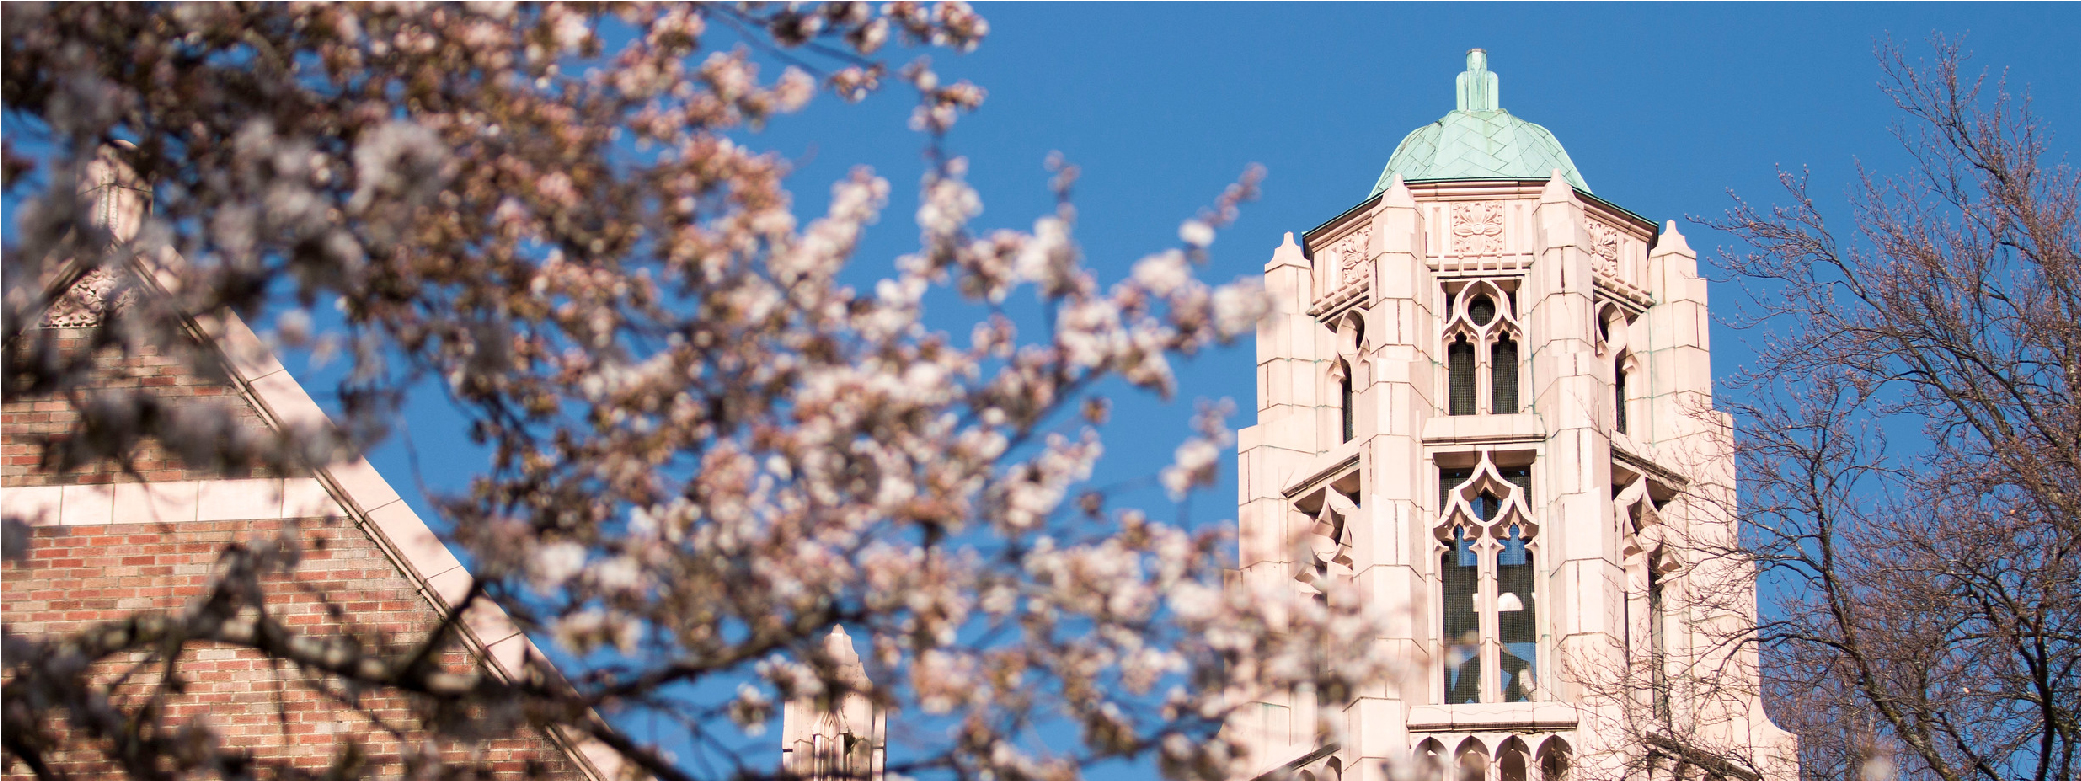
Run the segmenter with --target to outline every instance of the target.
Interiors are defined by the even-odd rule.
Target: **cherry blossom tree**
[[[891,772],[942,777],[1073,780],[1091,762],[1154,753],[1170,778],[1223,778],[1236,758],[1218,728],[1262,687],[1347,691],[1378,673],[1364,658],[1324,663],[1315,648],[1353,646],[1373,632],[1359,600],[1225,589],[1222,536],[1164,525],[1085,486],[1102,451],[1100,384],[1117,379],[1152,394],[1173,394],[1172,361],[1250,334],[1264,305],[1254,287],[1196,280],[1215,233],[1255,191],[1251,172],[1119,281],[1103,281],[1080,254],[1069,195],[1075,168],[1054,164],[1060,207],[1021,231],[971,228],[982,204],[944,133],[985,97],[977,85],[942,79],[916,52],[979,46],[989,26],[964,3],[802,5],[6,4],[6,189],[23,204],[6,240],[6,392],[71,399],[80,423],[45,450],[52,468],[126,458],[148,445],[227,470],[293,470],[353,457],[388,434],[409,387],[438,383],[464,436],[493,453],[491,466],[435,504],[478,579],[462,602],[495,601],[535,637],[577,660],[559,681],[451,673],[423,662],[455,639],[447,624],[409,648],[368,648],[284,624],[264,610],[270,576],[298,565],[296,535],[230,550],[206,599],[64,636],[6,635],[5,730],[8,756],[37,769],[64,722],[99,738],[121,765],[142,778],[251,767],[234,738],[111,698],[96,665],[200,643],[247,648],[307,674],[311,686],[345,685],[407,696],[433,731],[468,735],[557,726],[612,748],[632,770],[674,780],[772,776],[777,752],[734,739],[770,720],[774,701],[860,690],[822,645],[835,626],[860,640],[866,695],[885,707],[949,726],[892,752]],[[91,357],[67,354],[33,325],[63,287],[53,275],[145,268],[123,313],[94,328],[96,353],[206,360],[181,326],[223,312],[270,324],[270,339],[344,362],[335,421],[263,435],[236,432],[228,410],[91,387]],[[919,245],[871,287],[841,282],[863,233],[889,206],[890,184],[865,168],[834,184],[825,214],[794,213],[782,158],[748,147],[743,133],[819,100],[911,89],[930,164],[914,214]],[[132,235],[112,236],[70,184],[97,155],[111,155],[150,192],[150,214]],[[1160,478],[1176,494],[1211,484],[1227,429],[1211,411]],[[921,302],[943,288],[986,311],[967,334],[927,329]],[[1019,323],[993,308],[1016,294],[1041,301],[1043,322]],[[616,724],[668,724],[673,752]],[[1069,745],[1036,738],[1052,724],[1081,736]]]

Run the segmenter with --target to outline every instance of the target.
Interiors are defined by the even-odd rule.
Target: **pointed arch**
[[[1470,470],[1441,470],[1441,515],[1450,516],[1457,513],[1466,518],[1486,523],[1525,522],[1535,534],[1539,526],[1531,520],[1530,469],[1521,467],[1505,468],[1495,465],[1493,453],[1483,451],[1480,461]],[[1495,505],[1487,507],[1475,506],[1485,497],[1492,497]],[[1449,485],[1444,481],[1457,479]]]
[[[1462,334],[1454,337],[1447,350],[1448,396],[1448,414],[1453,416],[1472,415],[1476,413],[1476,349],[1466,335]]]
[[[1448,415],[1513,414],[1520,408],[1519,390],[1522,331],[1517,319],[1516,279],[1500,278],[1447,283],[1441,334],[1447,377],[1444,406]]]
[[[1519,352],[1517,343],[1507,332],[1498,335],[1491,348],[1491,408],[1493,414],[1515,414],[1519,408]]]
[[[1455,781],[1485,781],[1490,763],[1490,754],[1487,747],[1479,738],[1471,736],[1462,741],[1455,751]]]
[[[1355,388],[1353,374],[1348,363],[1340,360],[1333,372],[1339,387],[1339,404],[1341,431],[1341,442],[1349,442],[1354,439],[1356,431],[1356,407]]]
[[[1531,466],[1500,466],[1496,452],[1483,450],[1472,466],[1439,468],[1439,516],[1433,529],[1437,567],[1438,651],[1443,677],[1440,703],[1453,705],[1487,702],[1526,702],[1539,698],[1541,625],[1537,599],[1539,527],[1532,514]]]
[[[1512,736],[1502,743],[1497,752],[1498,781],[1533,781],[1531,774],[1532,762],[1529,749],[1521,738]]]
[[[1412,753],[1411,760],[1415,770],[1415,776],[1418,781],[1445,781],[1446,771],[1449,765],[1449,757],[1443,744],[1435,738],[1430,738],[1420,742]]]
[[[1572,749],[1566,740],[1558,736],[1553,736],[1546,739],[1541,745],[1536,756],[1541,781],[1571,781],[1573,760]]]
[[[1633,391],[1628,388],[1633,379],[1639,368],[1639,360],[1629,351],[1621,350],[1614,362],[1613,371],[1613,392],[1614,430],[1620,433],[1629,433],[1629,415]]]

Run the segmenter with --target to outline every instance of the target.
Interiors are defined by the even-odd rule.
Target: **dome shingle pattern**
[[[1479,179],[1547,180],[1559,168],[1565,181],[1586,193],[1590,190],[1560,142],[1542,126],[1517,118],[1499,107],[1497,75],[1487,70],[1485,52],[1477,49],[1468,54],[1468,69],[1458,77],[1458,108],[1435,122],[1412,131],[1395,150],[1369,197],[1384,191],[1398,174],[1406,182]]]

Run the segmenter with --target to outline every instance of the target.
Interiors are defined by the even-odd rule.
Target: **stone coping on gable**
[[[121,524],[167,524],[201,522],[341,518],[345,515],[317,478],[257,478],[239,479],[7,487],[0,490],[0,509],[7,517],[23,519],[33,526],[95,526]]]

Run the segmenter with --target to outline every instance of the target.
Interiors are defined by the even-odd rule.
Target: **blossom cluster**
[[[412,693],[484,707],[521,700],[535,725],[608,729],[570,714],[661,712],[669,723],[727,716],[749,727],[771,717],[774,701],[856,690],[897,711],[949,717],[955,734],[902,749],[908,771],[1068,779],[1095,759],[1158,751],[1172,776],[1221,778],[1238,758],[1219,728],[1257,693],[1305,686],[1350,691],[1381,672],[1364,658],[1322,665],[1318,648],[1364,646],[1376,622],[1359,599],[1225,588],[1226,536],[1160,524],[1084,489],[1103,447],[1091,401],[1109,378],[1167,397],[1177,391],[1172,361],[1250,334],[1267,305],[1252,281],[1213,285],[1198,279],[1216,232],[1255,191],[1254,170],[1179,229],[1180,246],[1151,254],[1109,286],[1083,258],[1067,193],[1075,170],[1056,162],[1061,206],[1022,230],[976,230],[982,204],[961,157],[934,155],[913,214],[921,242],[890,277],[862,290],[841,281],[865,231],[889,208],[891,185],[865,168],[834,184],[826,213],[801,223],[782,184],[787,164],[732,135],[800,109],[822,89],[851,101],[882,88],[888,44],[973,49],[990,28],[963,2],[882,5],[515,5],[7,6],[8,109],[35,117],[72,150],[132,140],[126,164],[154,185],[151,218],[107,251],[77,241],[86,211],[66,186],[37,192],[7,257],[9,279],[39,279],[58,256],[127,264],[133,251],[179,258],[165,301],[102,327],[116,349],[167,349],[168,324],[187,314],[285,312],[273,337],[346,360],[338,426],[205,454],[229,465],[270,458],[324,464],[385,435],[408,386],[437,380],[493,463],[464,492],[439,498],[443,521],[492,598],[541,640],[583,660],[563,687],[411,687]],[[986,97],[974,84],[943,81],[922,59],[896,70],[920,99],[912,124],[934,142]],[[1017,294],[1037,297],[1049,315],[1040,329],[990,315],[963,340],[925,326],[923,303],[937,289],[990,308]],[[1209,408],[1160,481],[1176,495],[1212,484],[1227,437],[1222,408]],[[91,393],[26,330],[7,349],[9,389]],[[195,416],[137,416],[128,397],[84,418],[129,421],[140,436],[217,446],[226,439]],[[721,28],[751,32],[803,62],[766,75],[752,49],[707,50]],[[614,745],[634,765],[661,777],[702,778],[705,771],[628,740]],[[821,643],[836,625],[861,639],[865,679],[846,677]],[[10,646],[9,671],[92,689],[80,670],[40,669],[35,648]],[[1079,725],[1083,744],[1046,750],[1026,731],[1051,720]],[[8,283],[8,321],[20,324],[40,303]],[[709,728],[679,736],[707,751],[741,751]],[[355,686],[402,686],[388,673]],[[116,458],[134,440],[101,443]]]

